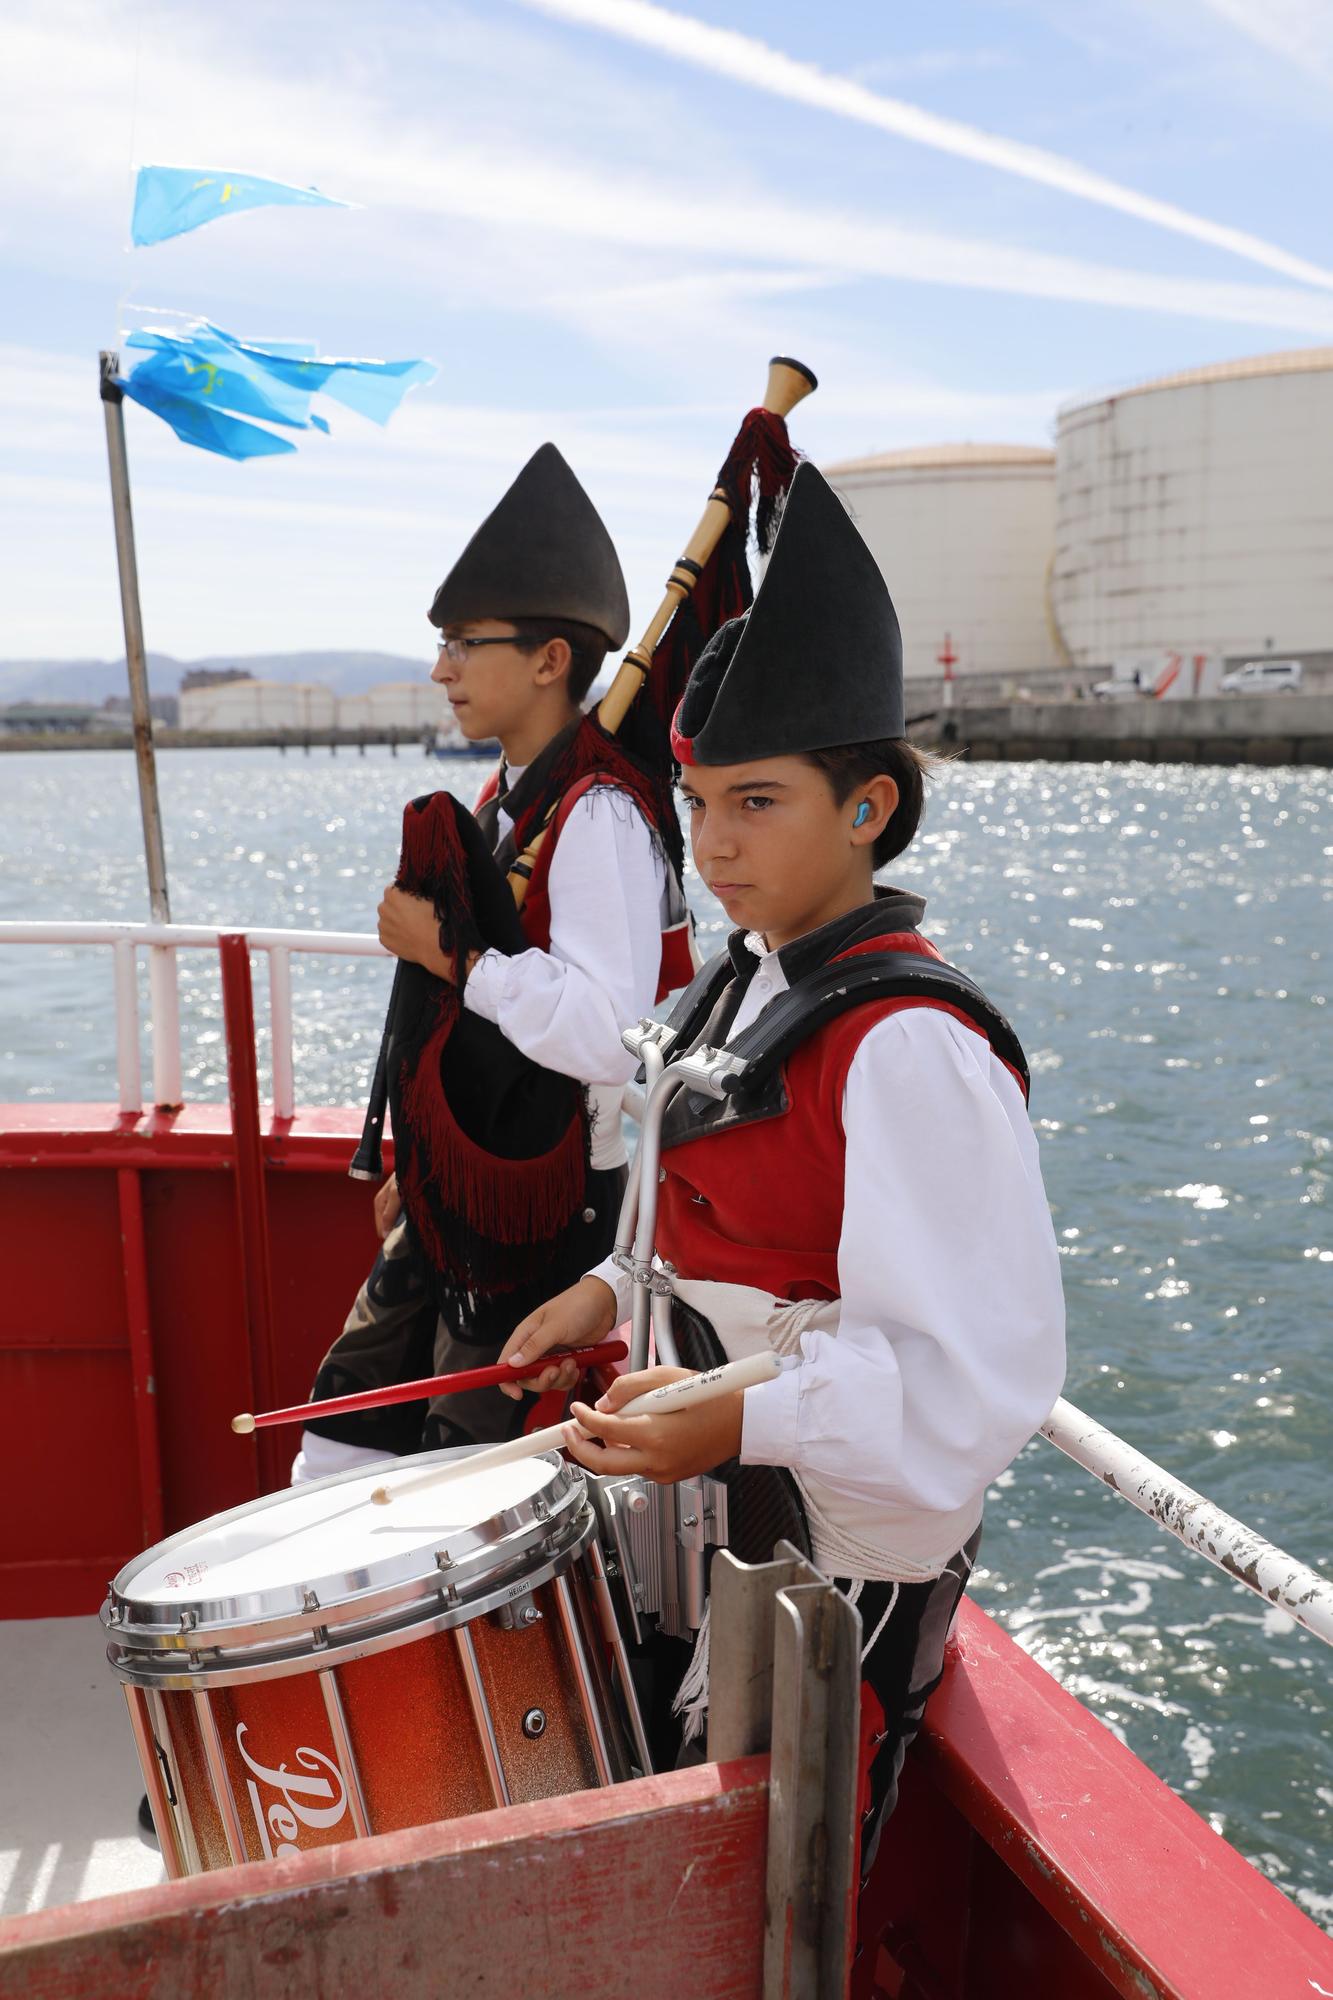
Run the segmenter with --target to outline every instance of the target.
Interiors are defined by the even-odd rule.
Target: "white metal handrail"
[[[291,955],[295,952],[356,957],[389,957],[373,934],[258,928],[122,922],[34,922],[0,921],[0,944],[99,946],[113,951],[119,1109],[138,1114],[143,1108],[139,1039],[140,1028],[135,953],[141,947],[149,952],[149,994],[153,1065],[153,1099],[157,1105],[172,1106],[182,1103],[179,998],[176,953],[181,948],[217,948],[221,936],[244,935],[250,949],[268,954],[274,1117],[291,1118],[295,1109],[292,1033]]]
[[[1329,1645],[1333,1645],[1333,1582],[1271,1543],[1061,1397],[1040,1429],[1043,1436],[1156,1524]]]

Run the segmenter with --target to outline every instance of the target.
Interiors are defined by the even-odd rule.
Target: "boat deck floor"
[[[137,1810],[143,1787],[123,1695],[106,1662],[104,1633],[97,1618],[91,1616],[0,1622],[0,1915],[17,1916],[43,1908],[156,1884],[166,1879],[160,1855],[137,1831]]]

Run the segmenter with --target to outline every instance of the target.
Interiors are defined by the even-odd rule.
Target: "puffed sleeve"
[[[620,1041],[621,1029],[653,1011],[661,959],[661,913],[666,874],[660,846],[636,804],[624,792],[597,785],[576,802],[561,832],[549,873],[551,936],[549,952],[534,948],[509,957],[493,950],[483,954],[470,972],[465,989],[465,1006],[494,1023],[519,1050],[544,1067],[586,1083],[624,1084],[637,1066]]]

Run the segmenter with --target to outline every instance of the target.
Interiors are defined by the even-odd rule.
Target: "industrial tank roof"
[[[821,467],[827,477],[879,471],[919,470],[984,467],[1054,466],[1054,452],[1050,449],[1025,445],[964,442],[903,448]]]
[[[1282,351],[1206,365],[1173,373],[1119,389],[1081,394],[1060,408],[1061,417],[1099,404],[1166,390],[1290,374],[1327,372],[1333,369],[1333,346]]]

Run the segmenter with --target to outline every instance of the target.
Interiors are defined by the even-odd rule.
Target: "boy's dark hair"
[[[569,644],[572,656],[567,678],[568,690],[573,702],[582,704],[609,650],[606,635],[589,625],[569,619],[510,618],[524,650],[534,650],[552,639],[561,638]]]
[[[898,787],[899,799],[896,809],[873,845],[872,858],[876,871],[905,850],[915,836],[923,814],[925,780],[938,760],[905,739],[884,739],[805,752],[806,760],[824,773],[840,806],[857,787],[882,774],[891,777]]]

